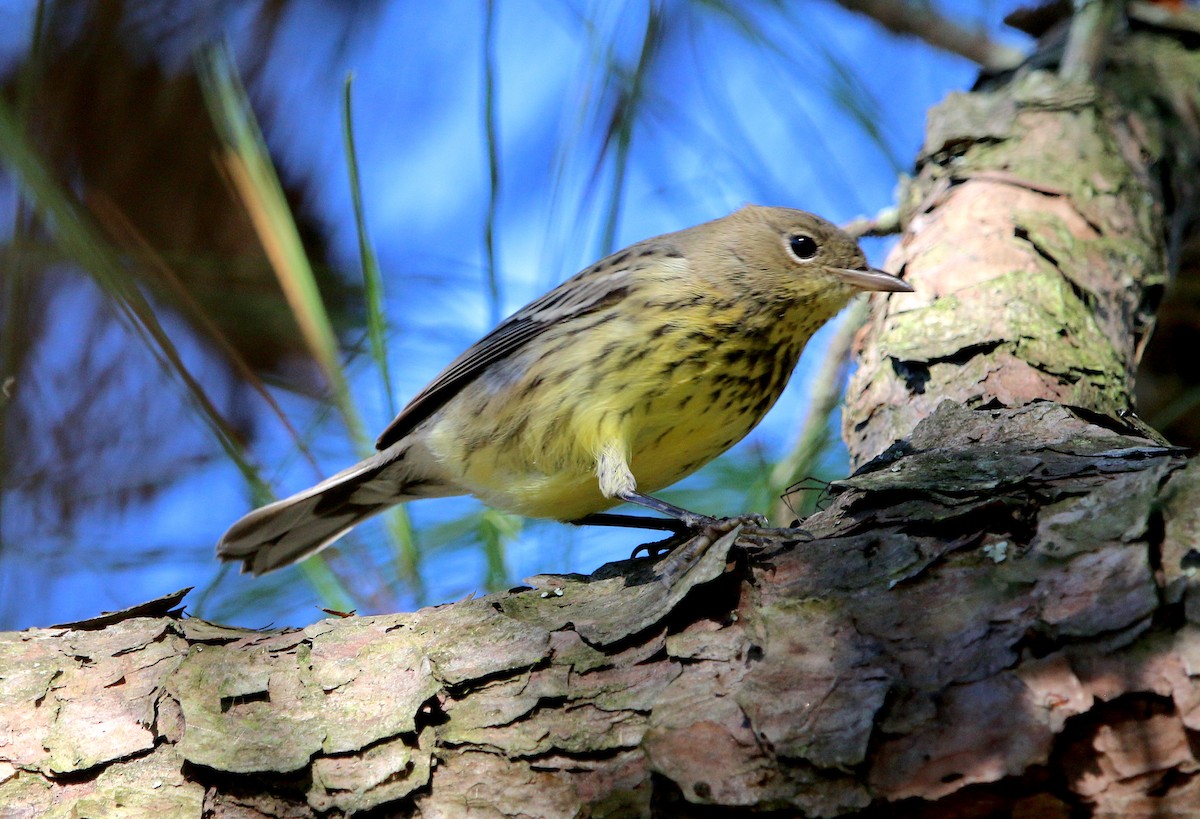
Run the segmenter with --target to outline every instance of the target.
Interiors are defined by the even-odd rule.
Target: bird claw
[[[664,539],[637,546],[630,555],[630,559],[638,559],[644,551],[646,557],[652,559],[660,558],[677,548],[693,536],[692,532],[687,531],[675,534]]]
[[[726,518],[718,518],[701,515],[691,515],[681,522],[687,529],[662,540],[640,545],[631,553],[631,559],[636,559],[644,553],[646,557],[657,559],[667,554],[696,537],[703,536],[714,541],[739,526],[744,527],[743,533],[750,532],[763,533],[767,523],[766,517],[759,514],[747,514]]]

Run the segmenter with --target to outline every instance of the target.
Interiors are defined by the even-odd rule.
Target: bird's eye
[[[790,238],[789,245],[790,250],[797,259],[803,261],[808,261],[813,259],[817,254],[818,250],[818,246],[815,240],[808,236],[804,235],[795,235]]]

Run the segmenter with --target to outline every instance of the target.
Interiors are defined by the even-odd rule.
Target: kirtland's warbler
[[[258,574],[286,566],[330,544],[360,522],[400,501],[471,493],[490,506],[521,515],[574,522],[630,525],[627,517],[598,514],[622,501],[637,504],[669,516],[645,528],[702,529],[717,522],[643,494],[671,485],[728,449],[758,423],[782,392],[809,337],[859,290],[906,292],[913,288],[895,276],[869,267],[857,243],[836,226],[812,214],[785,208],[747,206],[724,218],[640,242],[599,261],[513,314],[458,357],[404,408],[376,442],[378,453],[309,489],[249,513],[230,528],[217,546],[220,558],[243,561],[245,570]]]

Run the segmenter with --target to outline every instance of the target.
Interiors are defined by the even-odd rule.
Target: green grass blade
[[[342,582],[333,571],[328,562],[318,554],[296,564],[307,581],[317,593],[326,608],[347,611],[355,609],[356,605]]]
[[[506,546],[520,533],[522,526],[522,518],[489,508],[481,512],[478,520],[477,535],[482,544],[486,561],[485,586],[489,591],[495,591],[504,587],[509,581],[509,574],[506,564]]]
[[[364,293],[366,305],[366,320],[371,356],[379,373],[391,417],[397,414],[386,348],[387,320],[383,302],[383,284],[377,257],[367,230],[357,155],[353,130],[352,105],[352,92],[353,74],[348,72],[343,87],[343,139],[364,284]]]
[[[484,119],[489,179],[489,197],[484,229],[484,239],[491,325],[498,324],[501,318],[502,296],[495,247],[495,226],[500,188],[499,147],[496,108],[495,57],[494,50],[494,27],[495,9],[493,0],[487,0],[483,36],[484,94]]]
[[[348,72],[343,89],[343,139],[358,240],[366,303],[366,318],[371,356],[380,376],[390,416],[397,414],[387,352],[387,319],[384,305],[382,276],[374,249],[367,230],[358,163],[353,130],[352,103],[353,74]],[[423,585],[420,572],[420,551],[412,521],[405,507],[396,506],[386,514],[385,525],[393,545],[398,575],[407,582],[419,599],[423,598]]]

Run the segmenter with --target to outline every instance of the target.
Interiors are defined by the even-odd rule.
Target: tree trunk
[[[916,285],[917,295],[876,301],[845,412],[846,434],[860,472],[832,487],[832,504],[803,524],[814,539],[720,540],[695,560],[663,559],[681,574],[663,583],[663,564],[615,563],[591,576],[533,577],[529,588],[400,615],[326,620],[301,630],[252,633],[167,614],[178,598],[90,623],[0,635],[0,816],[119,815],[210,816],[416,815],[421,816],[742,816],[750,809],[809,815],[949,816],[1194,815],[1200,808],[1200,550],[1200,466],[1150,432],[1130,411],[1134,372],[1178,242],[1191,231],[1200,148],[1200,63],[1186,13],[1170,25],[1135,24],[1110,44],[1100,85],[1061,81],[1053,70],[1026,68],[975,93],[954,95],[930,114],[928,138],[901,207],[905,234],[890,263]]]

